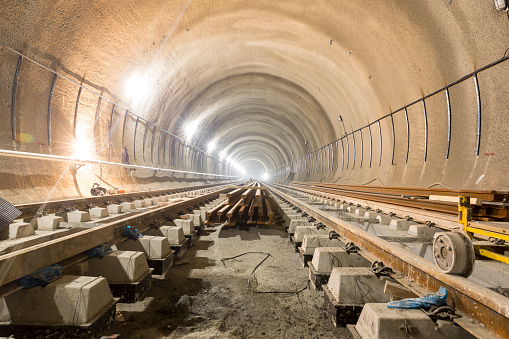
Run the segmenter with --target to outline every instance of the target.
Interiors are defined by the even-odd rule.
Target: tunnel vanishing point
[[[5,1],[0,6],[0,129],[0,195],[14,204],[87,195],[91,186],[100,179],[131,191],[188,185],[192,183],[225,181],[241,177],[267,178],[280,182],[295,180],[383,186],[438,187],[461,189],[507,190],[509,117],[508,73],[509,22],[504,1],[480,0],[458,1],[323,1],[99,1]]]

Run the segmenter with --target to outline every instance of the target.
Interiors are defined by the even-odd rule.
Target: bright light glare
[[[207,148],[208,148],[209,153],[213,152],[216,147],[216,143],[213,139],[212,141],[210,141]]]
[[[231,155],[228,155],[226,161],[227,159],[227,163],[230,164],[231,163],[233,159],[232,159]]]
[[[92,148],[89,143],[82,139],[79,139],[75,141],[73,145],[74,149],[74,158],[76,158],[80,160],[92,160],[93,158],[92,152]]]
[[[198,128],[199,124],[197,120],[196,120],[189,122],[185,127],[185,134],[188,139],[191,139],[196,132]]]
[[[142,99],[148,94],[150,86],[149,85],[149,80],[146,75],[142,75],[138,73],[133,73],[128,79],[125,83],[125,90],[127,95],[131,100],[132,103],[136,103]]]
[[[262,176],[262,180],[265,181],[267,181],[269,178],[269,174],[268,173],[264,173]]]
[[[236,167],[237,171],[244,175],[246,174],[246,170],[241,166],[237,164],[236,163]]]
[[[226,150],[224,150],[220,152],[219,155],[219,159],[222,160],[226,157]]]

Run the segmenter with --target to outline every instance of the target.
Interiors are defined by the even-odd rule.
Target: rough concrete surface
[[[299,293],[294,292],[307,287],[308,270],[303,268],[281,226],[254,226],[234,227],[208,227],[193,247],[169,269],[164,278],[154,280],[148,298],[135,304],[119,304],[116,324],[109,332],[118,333],[127,338],[351,338],[345,328],[334,328],[323,308],[323,293],[306,288]],[[272,255],[261,264],[250,278],[250,273],[266,256],[262,254],[250,254],[222,263],[220,259],[236,256],[248,252],[264,252]],[[254,291],[273,292],[279,291],[292,293],[257,293]]]
[[[496,11],[492,0],[443,1],[271,0],[198,1],[186,0],[117,1],[95,0],[88,2],[74,0],[55,2],[6,0],[1,2],[0,42],[114,101],[118,107],[83,89],[59,76],[53,89],[51,119],[47,114],[53,74],[25,59],[21,64],[13,107],[12,90],[18,55],[0,47],[0,148],[57,155],[73,155],[73,141],[83,139],[96,159],[120,162],[124,145],[129,151],[131,164],[226,173],[226,165],[220,168],[166,137],[161,128],[186,139],[192,145],[205,149],[212,139],[217,145],[214,157],[223,149],[252,175],[277,168],[440,88],[502,57],[509,44],[507,13]],[[390,119],[384,119],[379,127],[373,124],[371,143],[367,129],[348,137],[350,149],[335,147],[333,151],[351,165],[339,170],[295,174],[294,179],[375,185],[509,190],[509,182],[499,174],[507,172],[509,165],[507,147],[509,97],[505,94],[509,69],[505,63],[479,74],[482,109],[482,126],[479,155],[475,154],[478,109],[473,78],[450,89],[452,124],[450,157],[446,160],[447,110],[445,93],[426,99],[428,130],[427,157],[424,161],[425,133],[423,107],[420,101],[408,108],[410,144],[406,163],[407,125],[403,110],[394,115],[394,135]],[[73,177],[66,163],[4,158],[0,164],[0,193],[12,202],[44,200],[53,185],[56,197],[84,195],[100,175],[117,186],[129,189],[152,188],[207,180],[191,176],[177,178],[162,172],[121,170],[106,166],[85,166]],[[127,113],[126,109],[155,124],[157,128]],[[10,123],[12,110],[16,124],[13,137]],[[195,133],[189,133],[188,125],[196,127]],[[133,83],[140,86],[134,90],[128,86]],[[288,172],[276,179],[286,179]]]

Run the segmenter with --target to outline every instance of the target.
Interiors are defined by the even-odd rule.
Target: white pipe
[[[190,171],[176,170],[161,168],[143,166],[135,165],[123,164],[111,162],[97,160],[93,160],[79,159],[70,157],[46,154],[35,153],[16,151],[0,149],[0,156],[4,156],[24,158],[41,160],[60,161],[69,161],[82,163],[95,164],[115,166],[133,169],[139,169],[159,171],[164,171],[176,173],[193,174],[209,176],[232,178],[239,178],[239,176],[231,176],[207,173],[194,172]]]

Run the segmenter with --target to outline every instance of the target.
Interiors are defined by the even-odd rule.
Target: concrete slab
[[[475,338],[463,329],[450,323],[439,321],[438,326],[422,311],[418,309],[401,309],[387,308],[385,303],[366,303],[356,325],[355,329],[360,336],[364,339],[372,339],[379,338],[386,339],[413,338],[417,339],[440,338]]]
[[[144,234],[154,236],[163,236],[167,238],[170,245],[178,245],[185,241],[185,235],[182,227],[176,226],[162,226],[157,229],[150,229],[144,232]]]
[[[330,278],[327,286],[330,291],[337,302],[341,304],[354,304],[377,303],[390,301],[390,296],[384,293],[385,279],[379,279],[368,267],[333,267]]]
[[[305,235],[311,235],[315,234],[320,235],[328,235],[330,230],[326,229],[322,229],[318,230],[315,226],[311,225],[309,226],[297,226],[295,229],[294,238],[296,243],[297,242],[302,243],[303,240]]]
[[[35,233],[33,226],[29,223],[23,223],[14,223],[9,225],[9,234],[8,238],[11,239],[16,239],[34,235]]]
[[[393,218],[391,216],[384,214],[378,214],[376,218],[377,221],[382,225],[389,225],[391,222]]]
[[[315,234],[317,235],[305,235],[301,247],[305,255],[313,255],[317,247],[343,247],[344,243],[337,239],[329,239],[329,235],[321,235]]]
[[[182,227],[184,232],[184,235],[191,235],[195,234],[196,230],[195,229],[193,220],[187,219],[175,219],[174,221],[176,226]]]
[[[290,226],[290,222],[293,220],[306,220],[307,222],[307,218],[301,217],[303,216],[299,213],[295,213],[291,214],[287,214],[285,217],[285,226],[288,227]]]
[[[411,222],[405,219],[392,219],[389,225],[389,227],[394,229],[401,230],[408,230],[410,226],[411,225],[416,223],[412,222]]]
[[[58,228],[60,223],[65,221],[63,217],[54,215],[48,215],[37,219],[37,228],[40,230],[50,231]]]
[[[75,223],[86,222],[91,220],[89,212],[83,211],[73,211],[67,213],[67,221],[71,223]]]
[[[374,222],[376,221],[379,214],[373,211],[366,211],[363,217],[370,222]]]
[[[88,270],[84,275],[93,276],[101,276],[107,279],[108,283],[131,283],[137,281],[149,271],[149,269],[144,252],[126,251],[117,250],[101,258],[91,258],[87,260],[88,264]]]
[[[164,258],[171,252],[170,245],[166,237],[150,236],[145,236],[136,240],[128,239],[122,242],[117,244],[116,247],[118,250],[129,251],[140,251],[144,252],[148,259],[159,259]]]
[[[316,247],[311,264],[316,272],[322,274],[331,274],[333,267],[369,267],[371,263],[359,254],[355,253],[348,254],[343,248],[337,247]]]
[[[136,209],[136,207],[134,203],[130,202],[123,202],[121,205],[124,211],[128,211]]]
[[[86,323],[102,310],[112,301],[113,297],[108,286],[107,279],[100,277],[76,276],[65,275],[43,287],[39,286],[27,289],[23,289],[5,297],[5,305],[13,322],[17,323],[55,325],[76,325]]]
[[[135,208],[143,208],[147,207],[146,202],[143,200],[136,200],[132,203],[134,203]]]
[[[112,204],[107,206],[107,210],[109,214],[119,214],[123,212],[122,206],[118,204]]]
[[[192,220],[195,228],[199,228],[203,225],[201,215],[193,213],[189,213],[191,214],[187,214],[189,219]]]
[[[295,233],[296,229],[296,227],[301,226],[312,226],[312,225],[307,219],[300,216],[297,218],[292,218],[288,224],[288,233]]]
[[[91,218],[104,218],[109,216],[108,209],[106,208],[94,207],[88,210]]]
[[[426,225],[414,224],[409,226],[408,233],[409,234],[416,237],[433,237],[433,236],[435,232],[439,231],[434,228],[428,226]]]

